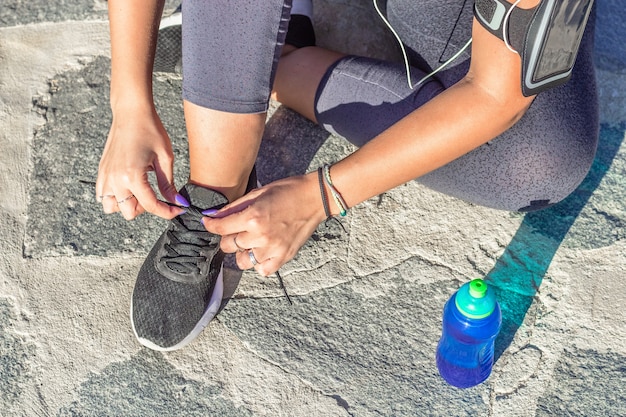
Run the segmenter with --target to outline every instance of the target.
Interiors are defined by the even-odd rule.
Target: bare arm
[[[107,213],[121,211],[126,219],[132,219],[145,210],[165,218],[170,218],[180,213],[181,209],[169,206],[158,201],[154,192],[148,183],[147,172],[155,171],[161,192],[168,201],[175,201],[177,194],[173,181],[173,157],[170,140],[155,110],[152,95],[152,70],[158,25],[163,7],[163,0],[144,1],[138,0],[108,0],[111,42],[111,83],[110,98],[113,120],[100,163],[96,191],[98,196],[102,196],[103,209]],[[136,198],[127,198],[133,194]]]
[[[468,74],[458,83],[400,121],[345,159],[333,166],[332,173],[333,181],[351,207],[371,197],[436,169],[471,151],[510,128],[524,113],[533,100],[522,95],[520,86],[521,62],[519,56],[507,49],[501,41],[484,30],[479,24],[475,23],[473,33],[472,61]]]
[[[331,170],[333,182],[350,207],[438,168],[471,151],[508,129],[522,116],[533,100],[522,95],[520,86],[521,64],[519,56],[507,49],[503,43],[474,22],[471,66],[467,75],[458,83],[413,112],[349,156],[334,165]],[[253,249],[256,259],[262,261],[253,268],[265,275],[275,271],[295,254],[325,216],[321,202],[316,172],[305,175],[277,181],[236,201],[219,214],[227,216],[219,219],[206,219],[205,224],[210,231],[223,235],[222,248],[227,252],[235,252],[234,235],[241,246]],[[281,66],[277,76],[275,97],[310,118],[315,117],[312,110],[316,88],[325,69],[341,55],[312,47],[307,53],[303,49],[300,58],[293,52],[293,65],[288,66],[291,77],[281,77]],[[241,268],[252,267],[247,255],[241,252],[236,255]],[[303,85],[303,74],[313,69],[318,78]],[[303,54],[313,54],[317,67],[301,59]],[[520,7],[530,7],[538,0],[523,0]],[[332,214],[338,214],[339,210],[331,200],[330,207]]]
[[[114,111],[119,108],[127,106],[152,106],[152,68],[159,22],[165,0],[150,0],[146,1],[128,0],[108,0],[111,46],[111,105]]]

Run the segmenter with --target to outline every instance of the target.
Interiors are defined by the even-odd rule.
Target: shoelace
[[[282,278],[278,270],[275,273],[278,279],[280,287],[284,294],[290,305],[294,305],[287,291]],[[187,212],[197,216],[201,217],[203,216],[201,212],[197,207],[191,207],[187,208]],[[95,187],[96,183],[93,181],[79,179],[78,182],[85,184]],[[174,206],[179,207],[178,205],[162,200],[158,200],[170,206]],[[186,246],[178,246],[181,247],[196,247],[195,245],[185,244],[181,242],[178,244]],[[197,231],[198,232],[196,237],[199,239],[200,233],[207,233],[209,232]],[[189,231],[187,228],[187,233],[191,233],[196,234],[196,231]],[[198,257],[191,257],[187,256],[187,259],[195,259]],[[177,219],[179,222],[181,220]]]
[[[207,262],[208,258],[200,253],[206,248],[213,250],[217,248],[218,244],[211,234],[205,230],[191,230],[187,227],[179,216],[173,219],[174,228],[166,233],[171,243],[165,245],[166,253],[161,259],[169,269],[178,273],[189,274],[199,273],[201,269],[199,265],[203,262]],[[195,218],[198,222],[202,217],[201,209],[192,206],[187,208],[186,216]]]
[[[199,256],[199,252],[203,245],[208,246],[203,242],[207,242],[209,246],[214,248],[215,243],[208,243],[210,241],[204,239],[203,236],[209,235],[209,239],[211,235],[208,231],[197,231],[189,230],[183,223],[178,217],[172,220],[183,229],[181,232],[170,231],[168,235],[172,241],[174,238],[176,241],[175,245],[165,245],[169,255],[171,250],[175,255],[168,258],[162,258],[167,262],[174,262],[179,265],[184,266],[183,262],[192,262],[198,260],[207,259],[203,256]],[[282,277],[278,270],[275,273],[278,279],[280,287],[290,305],[294,305],[287,291]],[[187,213],[200,219],[203,217],[202,210],[194,206],[186,207]],[[193,251],[197,251],[198,255],[192,257],[180,254],[175,248],[183,249],[187,248]],[[198,243],[184,242],[179,239],[179,236],[185,238],[194,237]],[[163,200],[158,200],[168,205],[178,207],[177,205]],[[196,263],[197,271],[199,268]]]

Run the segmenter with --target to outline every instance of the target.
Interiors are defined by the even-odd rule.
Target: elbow
[[[505,125],[507,129],[517,123],[523,116],[530,107],[533,101],[536,96],[527,97],[523,95],[519,84],[514,85],[504,82],[497,82],[500,80],[490,80],[488,81],[475,78],[470,71],[464,79],[463,82],[469,83],[476,92],[477,96],[482,97],[482,102],[488,107],[492,107],[494,113],[501,123]]]
[[[508,105],[512,108],[513,114],[512,114],[510,126],[512,126],[518,122],[523,116],[530,107],[533,101],[535,96],[528,98],[529,97],[524,97],[525,100],[516,100]]]
[[[508,110],[505,113],[508,120],[503,120],[505,128],[504,130],[507,130],[516,124],[524,115],[529,108],[533,101],[531,100],[525,103],[507,103],[506,105]]]

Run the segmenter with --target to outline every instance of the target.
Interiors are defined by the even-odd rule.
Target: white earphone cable
[[[377,0],[373,0],[374,6],[379,16],[395,37],[400,47],[402,53],[406,71],[408,85],[410,89],[413,89],[437,73],[459,57],[470,45],[472,41],[471,37],[466,44],[456,53],[435,70],[425,76],[414,85],[411,83],[410,64],[404,45],[399,36],[381,11],[378,4]],[[518,2],[522,0],[517,0]]]
[[[507,29],[507,25],[510,18],[511,14],[515,8],[520,2],[522,0],[516,0],[516,1],[511,7],[504,18],[502,29],[503,39],[507,48],[511,51],[519,54],[510,44],[508,38]]]

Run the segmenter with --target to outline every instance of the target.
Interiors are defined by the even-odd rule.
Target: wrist
[[[112,111],[131,111],[135,109],[148,108],[153,107],[153,95],[151,74],[145,77],[141,76],[131,76],[132,71],[127,71],[126,75],[117,74],[112,71],[110,91],[110,104]]]
[[[345,217],[349,208],[342,195],[336,187],[333,182],[330,171],[331,165],[324,165],[318,169],[318,174],[320,183],[320,187],[322,192],[322,196],[328,200],[328,211],[330,215],[338,215]]]
[[[110,107],[113,113],[116,114],[132,113],[138,111],[152,111],[154,108],[154,104],[151,93],[133,92],[126,91],[122,93],[115,93],[111,92],[110,101]]]
[[[338,190],[333,185],[328,166],[321,166],[316,171],[306,174],[307,183],[310,191],[314,196],[309,200],[315,209],[315,215],[319,223],[329,218],[336,216],[345,216],[347,212],[348,207]]]
[[[305,181],[306,193],[310,206],[313,210],[311,217],[319,224],[328,218],[325,211],[324,206],[323,196],[320,189],[318,177],[318,172],[314,171],[303,176]],[[331,216],[333,215],[331,210]]]
[[[130,93],[121,95],[111,96],[110,105],[111,111],[114,118],[118,118],[131,117],[135,118],[139,115],[143,115],[150,116],[156,113],[156,109],[153,102],[152,97],[141,94]]]

